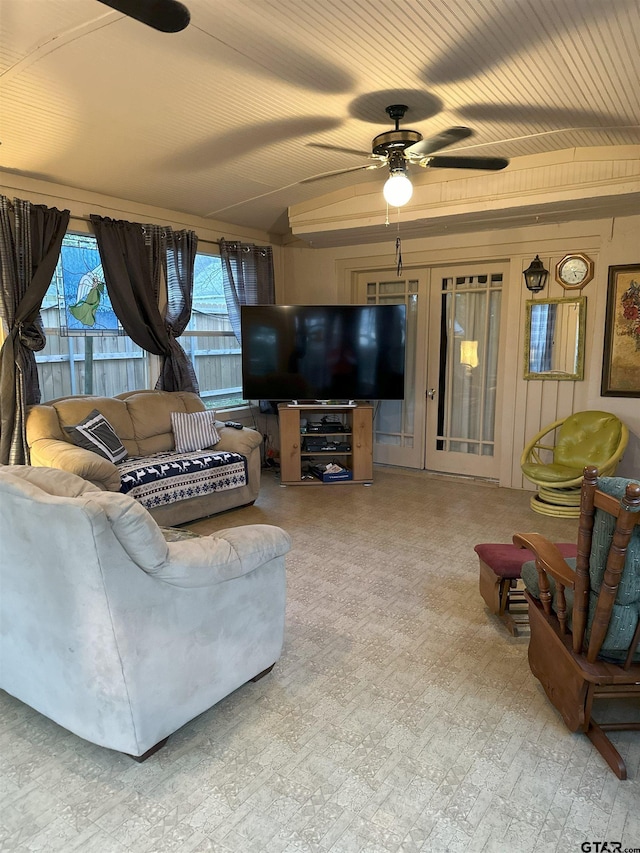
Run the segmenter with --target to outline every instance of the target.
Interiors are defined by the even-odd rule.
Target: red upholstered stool
[[[491,611],[502,619],[512,636],[519,636],[523,629],[528,629],[528,613],[522,587],[519,581],[523,564],[535,558],[529,549],[522,549],[512,544],[486,543],[477,545],[473,548],[478,555],[480,564],[479,587],[480,593]],[[576,557],[578,547],[573,543],[555,543],[564,557]]]

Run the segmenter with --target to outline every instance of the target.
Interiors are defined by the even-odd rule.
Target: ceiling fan
[[[186,6],[178,0],[98,0],[106,5],[155,29],[164,32],[179,32],[188,26],[190,19],[190,13]]]
[[[320,143],[308,143],[314,147],[363,156],[374,162],[311,177],[300,182],[305,183],[365,169],[377,169],[388,165],[390,175],[383,190],[386,201],[396,206],[404,205],[412,195],[412,186],[406,174],[410,164],[426,168],[443,168],[489,170],[494,171],[504,169],[509,163],[508,159],[493,157],[473,157],[433,155],[439,150],[473,135],[473,131],[466,127],[452,127],[426,139],[416,130],[400,128],[400,122],[409,108],[405,105],[396,104],[386,107],[386,112],[395,123],[395,129],[378,134],[372,141],[372,153]]]

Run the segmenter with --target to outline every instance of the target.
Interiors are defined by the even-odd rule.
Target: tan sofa
[[[32,466],[58,468],[77,475],[105,490],[119,492],[121,484],[120,474],[116,465],[96,453],[76,446],[65,432],[64,427],[76,425],[96,408],[111,424],[131,458],[175,450],[171,421],[171,412],[194,412],[204,410],[204,404],[198,395],[188,392],[147,391],[126,392],[115,397],[79,396],[61,398],[29,408],[26,425],[27,439]],[[246,485],[226,491],[186,498],[174,503],[148,509],[160,525],[175,525],[255,502],[259,490],[261,467],[260,447],[262,440],[261,434],[250,428],[238,430],[217,424],[221,441],[215,445],[214,451],[233,451],[247,458],[248,481]]]

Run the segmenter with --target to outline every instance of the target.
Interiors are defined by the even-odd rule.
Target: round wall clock
[[[593,278],[594,272],[594,262],[587,255],[580,253],[568,254],[556,265],[555,276],[558,283],[566,290],[580,290]]]

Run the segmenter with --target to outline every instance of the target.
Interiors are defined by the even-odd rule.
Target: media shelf
[[[371,484],[373,476],[373,455],[372,446],[373,406],[368,404],[325,405],[320,403],[295,405],[283,403],[278,405],[280,437],[281,484],[286,485],[324,485]],[[316,478],[303,478],[307,467],[315,462],[324,464],[335,461],[352,472],[352,480],[334,480],[328,483]],[[301,426],[301,416],[309,422],[319,421],[330,413],[330,418],[338,420],[343,427],[333,432],[326,422],[322,431],[302,431]],[[326,439],[330,443],[351,445],[349,450],[304,450],[304,441],[311,437]]]

